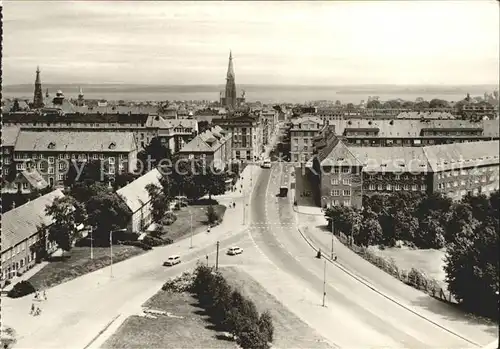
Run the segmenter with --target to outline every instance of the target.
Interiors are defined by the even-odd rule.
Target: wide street
[[[419,307],[405,302],[405,298],[394,300],[391,294],[379,293],[331,263],[326,263],[326,274],[324,260],[316,260],[314,252],[297,230],[291,204],[292,198],[277,198],[281,177],[289,173],[289,165],[274,164],[272,169],[264,172],[256,184],[252,199],[251,235],[257,246],[273,264],[295,278],[318,295],[317,304],[321,305],[322,299],[324,274],[326,277],[326,307],[320,315],[325,322],[332,314],[334,320],[323,329],[315,327],[326,338],[340,347],[370,347],[381,346],[389,348],[464,348],[485,345],[494,340],[496,334],[494,327],[484,327],[458,318],[454,321],[449,319],[440,324],[441,317],[434,315],[431,308],[421,315]],[[409,288],[393,278],[392,282],[403,286]],[[356,260],[361,258],[352,253],[351,259]],[[343,260],[344,265],[349,266],[349,260]],[[319,315],[316,310],[311,316]],[[329,248],[323,252],[329,254]],[[311,318],[306,320],[310,322],[315,320]],[[450,314],[456,314],[448,309]]]
[[[490,343],[495,335],[462,321],[454,328],[451,320],[442,327],[408,309],[391,300],[391,294],[383,295],[374,291],[334,265],[315,258],[315,253],[298,232],[290,199],[277,197],[281,176],[288,174],[289,165],[274,163],[272,169],[248,168],[243,187],[243,199],[236,194],[228,200],[236,202],[236,208],[228,209],[223,224],[209,232],[195,235],[192,250],[189,237],[170,246],[165,246],[114,265],[112,278],[110,266],[50,289],[47,300],[42,304],[43,314],[36,318],[28,315],[32,300],[29,296],[19,299],[3,298],[2,303],[2,320],[16,329],[20,336],[16,348],[98,348],[127,316],[140,313],[140,306],[159,289],[167,279],[193,267],[196,261],[206,262],[207,254],[211,265],[215,262],[215,241],[220,240],[219,265],[237,265],[250,274],[287,307],[320,334],[332,347],[355,348],[381,347],[388,348],[470,348]],[[162,262],[171,254],[181,254],[183,263],[171,268],[162,267]],[[238,245],[246,251],[235,258],[224,254],[230,245]],[[325,307],[322,306],[323,286],[326,290]],[[459,331],[461,325],[469,331]]]

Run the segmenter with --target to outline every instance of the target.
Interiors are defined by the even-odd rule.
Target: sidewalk
[[[10,280],[11,284],[8,285],[3,288],[1,293],[0,295],[3,296],[13,288],[15,284],[16,284],[22,281],[28,280],[28,279],[39,271],[49,263],[49,262],[44,261],[40,262],[42,263],[36,264],[22,275],[18,277],[18,276],[15,277]]]

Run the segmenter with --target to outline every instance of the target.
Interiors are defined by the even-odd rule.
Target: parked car
[[[173,266],[180,263],[181,261],[180,256],[178,255],[174,255],[169,257],[168,258],[163,264],[163,266]]]
[[[243,253],[243,249],[242,249],[239,247],[230,247],[227,252],[228,255],[237,255]]]
[[[264,160],[261,166],[263,168],[271,168],[271,163],[270,159],[265,159],[267,160]]]

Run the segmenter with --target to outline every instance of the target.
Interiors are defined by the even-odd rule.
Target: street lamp
[[[189,209],[190,213],[190,227],[191,231],[190,240],[190,249],[194,248],[193,247],[193,243],[192,245],[193,239],[193,214],[191,208]]]
[[[110,276],[112,279],[113,275],[113,268],[112,270],[113,264],[113,251],[112,247],[113,243],[112,238],[113,231],[111,229],[109,237],[110,245],[110,261],[111,259],[110,266]]]
[[[90,258],[93,259],[93,228],[94,227],[90,226]]]

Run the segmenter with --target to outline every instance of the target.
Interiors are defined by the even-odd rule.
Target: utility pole
[[[216,270],[218,270],[218,266],[219,250],[219,241],[217,241],[216,247],[217,245],[216,256]]]
[[[323,289],[323,295],[322,306],[325,307],[326,291],[326,258],[324,261],[324,272]]]
[[[209,265],[209,261],[208,260],[209,258],[207,254],[206,256],[207,268]]]

